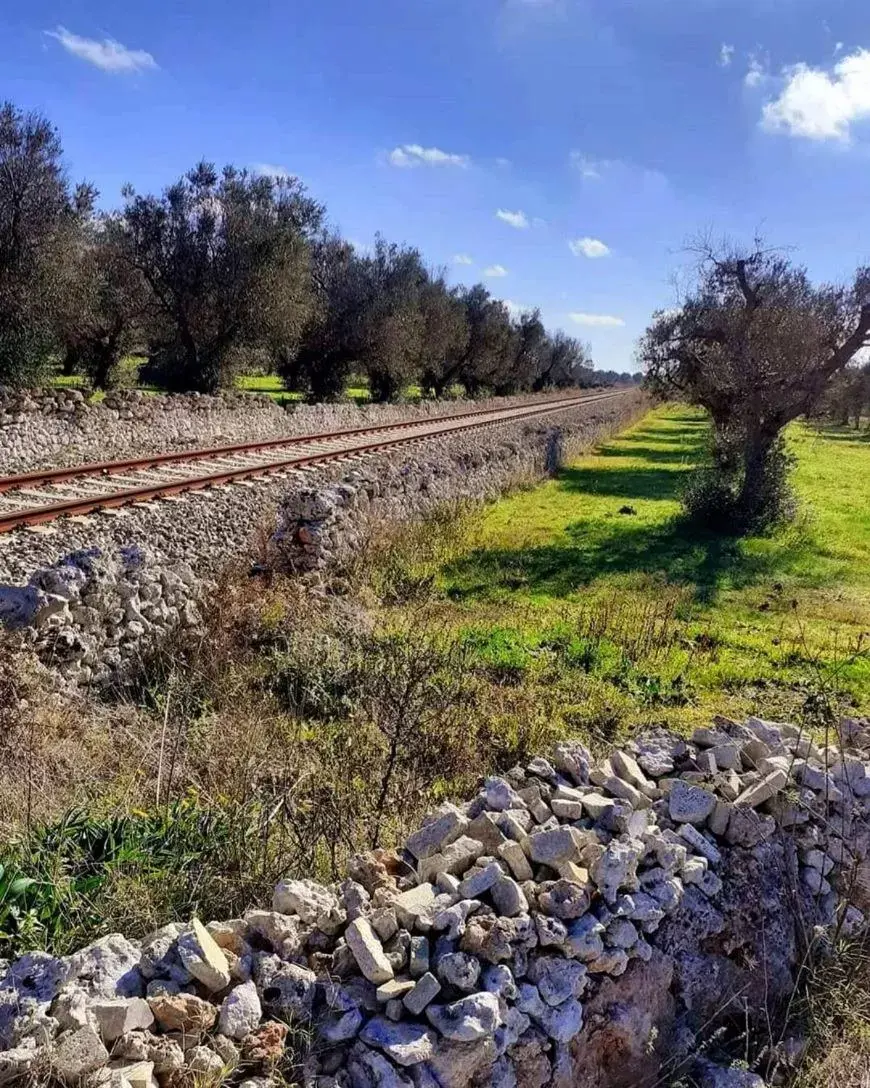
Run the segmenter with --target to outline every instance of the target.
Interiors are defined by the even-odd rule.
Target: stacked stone
[[[139,942],[111,935],[68,958],[31,953],[10,964],[0,983],[0,1081],[142,1088],[229,1083],[265,1088],[282,1061],[288,1037],[311,1042],[296,1071],[310,1088],[616,1087],[655,1077],[661,1058],[691,1052],[699,1027],[711,1027],[691,974],[700,961],[708,1000],[722,1008],[727,972],[752,945],[746,889],[732,902],[737,875],[764,864],[774,844],[794,857],[791,923],[853,931],[865,920],[848,896],[870,897],[870,720],[844,720],[836,743],[821,746],[795,727],[752,718],[742,724],[721,719],[688,742],[663,732],[647,737],[597,763],[580,743],[560,743],[551,757],[485,780],[477,796],[464,805],[443,804],[398,851],[380,850],[353,858],[345,881],[327,888],[307,879],[279,883],[271,907],[226,922],[170,924]],[[715,1065],[706,1055],[692,1071],[702,1088],[750,1088],[763,1084],[756,1074]],[[776,917],[760,926],[772,973],[765,980],[765,1000],[776,998]],[[756,905],[769,894],[762,878],[750,889]],[[716,971],[703,968],[708,954],[718,956]],[[788,884],[788,873],[778,869],[771,879]]]
[[[67,685],[83,685],[117,676],[141,661],[143,653],[160,644],[179,629],[193,631],[201,628],[202,618],[197,602],[197,583],[191,568],[182,562],[168,567],[148,565],[140,548],[127,547],[108,557],[95,547],[65,556],[61,561],[33,575],[26,586],[0,586],[0,626],[23,631],[29,645],[50,647],[52,667]]]

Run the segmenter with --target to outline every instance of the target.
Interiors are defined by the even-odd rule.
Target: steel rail
[[[0,535],[18,528],[42,524],[66,516],[80,515],[203,489],[270,474],[285,469],[298,469],[398,447],[461,431],[549,414],[586,404],[602,402],[623,395],[624,390],[569,398],[561,398],[557,401],[441,417],[399,425],[393,424],[365,430],[395,430],[399,426],[413,426],[424,433],[394,436],[380,441],[362,442],[354,446],[294,456],[275,461],[175,480],[139,486],[103,495],[74,498],[22,510],[0,513]],[[352,432],[335,432],[332,437],[353,436]]]
[[[123,473],[135,469],[148,469],[175,462],[202,460],[238,453],[262,451],[283,446],[290,446],[337,439],[376,432],[386,432],[489,414],[494,411],[509,411],[510,408],[475,409],[422,419],[410,420],[323,432],[316,432],[271,439],[159,453],[133,458],[87,463],[83,465],[31,470],[27,472],[0,478],[0,493],[19,489],[32,485],[70,481],[91,476],[103,476]],[[536,402],[536,406],[559,405],[567,398],[561,397]],[[611,394],[592,393],[584,395],[583,399],[592,401]],[[512,408],[528,407],[521,405]]]

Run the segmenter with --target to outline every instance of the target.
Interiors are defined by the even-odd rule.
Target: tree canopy
[[[0,104],[0,381],[22,384],[42,377],[49,354],[58,345],[55,317],[64,302],[63,293],[69,282],[64,270],[79,229],[90,214],[96,193],[87,184],[71,188],[63,166],[60,138],[53,126],[42,116],[17,110],[11,103]]]

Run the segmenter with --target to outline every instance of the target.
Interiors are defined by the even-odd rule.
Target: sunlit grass
[[[499,644],[518,641],[532,649],[556,626],[568,629],[593,623],[596,613],[605,613],[606,623],[641,623],[642,610],[671,603],[668,631],[653,660],[624,658],[615,671],[612,651],[589,670],[623,695],[638,688],[624,678],[628,666],[645,677],[640,694],[669,690],[677,683],[682,696],[669,707],[666,719],[692,721],[716,712],[797,713],[811,693],[830,684],[844,692],[846,704],[870,707],[870,444],[864,437],[831,429],[821,433],[802,425],[792,428],[788,439],[797,459],[795,483],[802,504],[797,523],[769,536],[732,541],[695,532],[680,517],[680,493],[688,471],[705,456],[706,424],[701,416],[682,408],[659,409],[626,433],[568,467],[555,480],[492,505],[485,512],[470,546],[442,569],[439,584],[445,600],[439,610],[477,635],[488,627]],[[636,700],[624,724],[650,721],[650,700]],[[625,635],[607,631],[603,643],[618,651]]]

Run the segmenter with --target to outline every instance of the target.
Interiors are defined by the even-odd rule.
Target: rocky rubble
[[[144,651],[165,641],[174,631],[200,629],[203,620],[197,602],[199,588],[192,569],[183,562],[165,568],[149,565],[142,550],[134,546],[122,548],[113,556],[106,556],[97,548],[84,549],[66,556],[59,562],[35,573],[25,586],[0,586],[0,623],[11,630],[25,632],[31,645],[42,646],[52,665],[70,685],[86,685],[93,680],[118,675],[140,660]]]
[[[732,1015],[741,1025],[790,993],[807,932],[822,955],[833,933],[861,928],[870,899],[870,720],[844,720],[838,743],[821,746],[794,726],[751,718],[745,724],[721,719],[686,741],[661,731],[597,762],[579,742],[561,743],[552,754],[483,782],[477,795],[463,805],[444,804],[397,850],[379,850],[352,858],[346,880],[328,887],[300,878],[279,883],[270,906],[227,921],[168,925],[138,942],[110,934],[69,958],[30,952],[6,967],[0,986],[0,1082],[155,1088],[230,1084],[269,1088],[279,1067],[312,1088],[625,1088],[656,1083],[661,1072],[682,1067],[709,1088],[764,1088],[757,1073],[717,1064],[697,1046]],[[773,1083],[781,1083],[794,1046],[767,1055]]]
[[[348,466],[327,464],[312,471],[191,493],[177,500],[139,505],[82,520],[60,522],[47,533],[11,533],[0,536],[0,624],[18,631],[20,639],[68,685],[100,683],[122,674],[177,629],[197,629],[202,605],[214,591],[214,578],[230,559],[247,560],[258,532],[272,543],[265,558],[282,566],[318,570],[388,521],[416,518],[438,503],[459,497],[484,499],[505,491],[518,477],[542,474],[554,431],[552,424],[527,420],[373,456]],[[642,395],[632,390],[624,398],[559,414],[559,431],[568,454],[606,436],[635,416],[643,405]],[[326,514],[300,521],[301,513]]]

